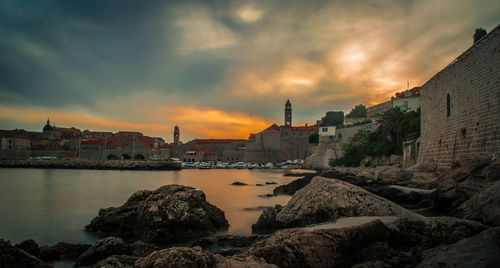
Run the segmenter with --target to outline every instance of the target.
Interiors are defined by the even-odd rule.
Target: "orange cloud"
[[[233,113],[225,111],[213,109],[200,109],[192,107],[174,106],[158,106],[156,107],[149,107],[147,111],[133,111],[142,113],[144,117],[150,117],[156,122],[167,122],[165,123],[146,123],[128,122],[120,120],[104,118],[80,113],[75,113],[53,109],[42,108],[38,107],[0,107],[0,118],[27,124],[40,124],[40,129],[48,115],[57,125],[66,127],[73,126],[82,129],[110,131],[127,130],[142,131],[145,135],[160,136],[170,135],[173,130],[174,123],[168,122],[179,122],[182,137],[185,137],[184,142],[194,138],[240,138],[244,139],[248,138],[249,133],[259,131],[271,124],[268,119],[248,115],[243,113]],[[158,113],[149,113],[154,110]]]

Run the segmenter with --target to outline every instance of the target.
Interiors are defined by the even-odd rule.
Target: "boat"
[[[198,165],[198,169],[212,169],[212,163],[207,162],[203,162]]]

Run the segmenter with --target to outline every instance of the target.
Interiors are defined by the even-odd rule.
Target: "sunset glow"
[[[205,137],[247,138],[250,132],[258,132],[273,123],[283,124],[284,103],[289,97],[293,105],[293,122],[314,122],[332,110],[348,112],[357,104],[374,105],[389,100],[394,93],[406,89],[408,80],[411,87],[423,84],[470,46],[475,27],[490,29],[499,24],[496,14],[500,14],[500,2],[487,1],[480,5],[470,0],[441,0],[437,1],[421,1],[412,4],[402,1],[387,3],[368,1],[243,1],[210,3],[189,1],[140,3],[134,1],[112,5],[96,2],[68,3],[64,1],[52,1],[48,3],[7,1],[1,4],[0,43],[2,50],[0,57],[0,129],[22,128],[39,131],[48,117],[59,125],[84,129],[114,131],[132,129],[171,140],[173,126],[180,125],[183,140]]]

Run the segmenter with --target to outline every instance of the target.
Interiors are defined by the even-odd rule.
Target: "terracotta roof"
[[[420,91],[421,87],[413,87],[415,88],[401,92],[396,93],[395,96],[396,99],[407,98],[416,97],[420,96]],[[405,94],[408,93],[410,94]]]
[[[260,132],[260,133],[265,132],[280,132],[280,127],[278,125],[274,124],[273,124],[266,129]]]
[[[317,131],[319,130],[319,126],[300,126],[298,127],[291,127],[291,130],[294,131]]]

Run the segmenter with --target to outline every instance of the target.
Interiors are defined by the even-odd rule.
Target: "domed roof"
[[[50,123],[49,119],[48,119],[45,126],[43,127],[43,131],[53,130],[53,128],[50,124]]]

